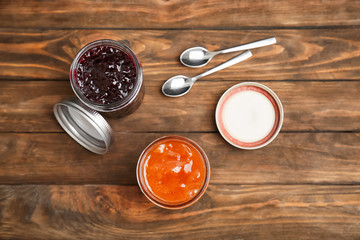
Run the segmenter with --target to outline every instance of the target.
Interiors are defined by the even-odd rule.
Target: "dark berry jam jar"
[[[70,70],[70,80],[72,88],[78,98],[67,98],[55,104],[53,108],[55,117],[63,129],[77,142],[85,148],[92,152],[99,154],[105,154],[108,150],[114,139],[111,127],[102,115],[110,117],[122,117],[135,111],[140,105],[144,96],[143,77],[141,66],[137,58],[130,48],[122,43],[111,40],[98,40],[87,45],[80,50],[73,61]]]
[[[142,68],[136,56],[129,47],[122,43],[112,40],[104,39],[91,42],[80,50],[73,61],[70,70],[70,80],[73,91],[82,102],[89,107],[99,112],[112,113],[104,115],[108,116],[122,117],[135,111],[141,104],[144,94]]]

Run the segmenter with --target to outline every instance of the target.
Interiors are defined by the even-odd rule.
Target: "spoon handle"
[[[215,53],[227,53],[239,51],[252,49],[266,46],[271,45],[276,43],[276,39],[275,37],[271,37],[271,38],[261,40],[246,44],[231,48],[218,51]]]
[[[247,59],[251,57],[252,55],[252,54],[248,49],[247,51],[225,62],[203,73],[191,78],[191,81],[194,82],[198,80],[198,79],[211,74],[218,71],[226,68],[238,63]]]

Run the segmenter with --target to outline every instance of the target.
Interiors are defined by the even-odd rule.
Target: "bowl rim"
[[[225,91],[220,98],[217,104],[215,114],[215,121],[219,132],[224,139],[230,144],[235,147],[242,149],[249,150],[253,150],[258,149],[264,147],[270,143],[276,138],[280,131],[282,127],[284,119],[284,112],[282,104],[278,96],[268,87],[262,84],[255,82],[245,82],[234,85]],[[278,123],[275,131],[269,139],[263,143],[252,147],[242,146],[235,143],[226,137],[226,136],[222,131],[220,124],[219,116],[220,108],[222,102],[227,95],[235,89],[240,87],[244,87],[245,86],[252,86],[257,87],[263,90],[269,94],[274,100],[279,110]]]

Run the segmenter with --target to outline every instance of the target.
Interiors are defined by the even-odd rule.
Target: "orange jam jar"
[[[179,209],[187,207],[196,202],[205,192],[208,186],[210,178],[210,165],[207,156],[200,146],[193,141],[187,138],[179,136],[167,136],[158,139],[151,143],[142,153],[138,161],[137,168],[137,179],[140,189],[149,200],[158,206],[169,209]]]

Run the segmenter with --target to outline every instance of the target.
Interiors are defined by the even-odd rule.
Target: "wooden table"
[[[246,0],[242,1],[220,0],[194,1],[187,0],[115,1],[56,0],[52,1],[15,0],[0,2],[0,239],[360,239],[360,2],[355,0],[332,1]],[[91,153],[72,140],[57,123],[52,112],[53,105],[65,97],[73,95],[68,78],[69,67],[77,51],[87,43],[103,37],[122,41],[129,45],[138,56],[143,65],[146,94],[142,105],[133,115],[120,119],[108,119],[115,132],[115,142],[108,153],[102,156]],[[187,136],[201,145],[208,155],[212,168],[210,185],[205,195],[194,205],[185,209],[173,211],[159,208],[148,201],[137,186],[135,168],[140,153],[153,139],[170,134]],[[219,97],[231,86],[244,81],[260,82],[274,90],[282,101],[285,111],[285,118],[282,131],[270,145],[255,151],[240,150],[231,146],[222,139],[215,126],[214,111]],[[192,69],[182,66],[178,60],[180,53],[188,47],[201,46],[214,50],[230,47],[275,35],[279,44],[252,51],[254,56],[247,61],[207,77],[196,84],[189,94],[181,98],[173,99],[163,96],[160,91],[161,84],[172,75],[182,74],[192,76],[216,65],[235,55],[231,54],[216,57],[208,66],[200,69]]]

